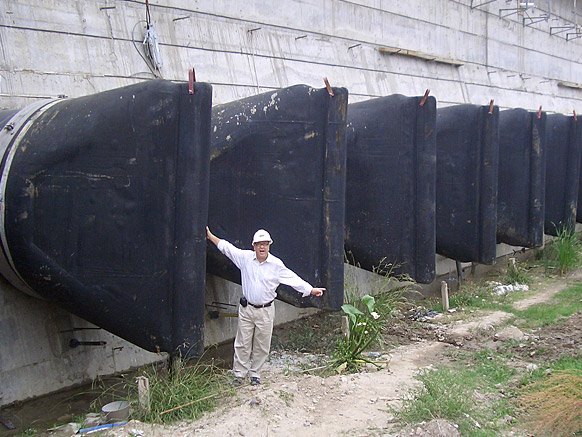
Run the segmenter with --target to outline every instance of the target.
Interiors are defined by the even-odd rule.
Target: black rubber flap
[[[496,230],[499,140],[499,107],[493,106],[490,114],[490,107],[466,104],[439,109],[437,113],[437,172],[436,195],[436,243],[437,253],[461,262],[493,263],[496,257]]]
[[[89,96],[60,102],[46,110],[19,140],[10,166],[6,188],[6,233],[9,249],[17,271],[33,290],[77,315],[149,351],[166,351],[192,357],[203,350],[206,241],[204,231],[207,219],[210,143],[211,85],[197,83],[191,96],[186,85],[161,81],[150,81]]]
[[[542,112],[536,113],[527,111],[523,109],[513,109],[500,112],[499,121],[499,174],[497,224],[497,242],[533,248],[543,246],[545,191],[545,134],[546,114]]]
[[[563,229],[573,230],[576,220],[578,193],[580,177],[580,157],[582,146],[582,122],[573,117],[560,114],[549,114],[547,118],[546,135],[547,152],[546,161],[545,228],[545,233],[551,235],[557,235],[557,231]]]
[[[421,105],[422,97],[408,97],[400,95],[393,95],[348,105],[348,144],[346,202],[346,231],[345,244],[348,260],[367,270],[374,271],[379,267],[390,268],[395,275],[406,274],[418,282],[431,283],[435,276],[435,237],[436,123],[436,98],[430,97]]]
[[[226,239],[241,249],[251,249],[252,236],[256,230],[263,228],[269,231],[274,241],[270,251],[314,287],[320,286],[328,288],[323,298],[303,297],[297,291],[285,286],[278,287],[278,298],[296,306],[309,306],[339,310],[343,302],[343,251],[346,153],[345,132],[348,91],[343,88],[333,88],[334,97],[324,89],[315,89],[302,84],[214,107],[212,111],[213,134],[212,139],[209,220],[210,227],[217,236]],[[210,247],[208,253],[208,269],[210,273],[240,284],[240,271],[214,247]]]

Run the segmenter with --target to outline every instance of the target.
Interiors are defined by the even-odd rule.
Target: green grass
[[[449,295],[449,304],[450,308],[456,308],[468,310],[497,310],[510,311],[512,302],[519,297],[523,296],[523,292],[515,292],[505,296],[498,296],[492,293],[492,287],[483,282],[478,281],[476,282],[467,282],[461,286],[459,290]],[[443,311],[442,303],[439,298],[438,300],[432,300],[431,308],[439,312]]]
[[[531,276],[527,268],[520,264],[515,261],[515,258],[510,258],[508,266],[505,277],[503,282],[507,284],[531,284],[532,280]]]
[[[505,364],[504,357],[496,352],[486,349],[484,349],[475,353],[472,360],[471,369],[468,370],[470,375],[472,375],[477,378],[485,378],[486,381],[491,384],[505,384],[512,378],[515,373],[515,371]]]
[[[569,231],[565,229],[558,232],[558,241],[555,243],[557,254],[558,265],[562,274],[573,269],[579,264],[580,258],[580,241],[573,231]]]
[[[521,322],[519,324],[521,328],[526,328],[531,329],[549,325],[555,323],[561,319],[566,318],[581,310],[582,312],[582,282],[556,293],[550,302],[534,305],[524,310],[519,310],[511,309],[511,312],[517,316]]]
[[[182,365],[171,374],[165,373],[160,373],[156,367],[152,367],[146,375],[149,379],[151,398],[151,409],[149,413],[143,412],[138,415],[138,419],[146,422],[161,423],[170,423],[183,420],[192,420],[200,417],[203,413],[214,409],[220,396],[232,393],[228,379],[224,373],[212,366],[197,364],[193,366]],[[169,412],[167,411],[181,406],[186,406]],[[135,391],[132,404],[136,404]]]
[[[541,259],[549,270],[557,270],[560,276],[580,266],[582,258],[582,244],[576,234],[571,230],[565,227],[561,229],[557,229],[557,235],[555,239],[547,245],[541,253]]]
[[[466,310],[500,310],[514,315],[518,321],[519,328],[531,329],[556,323],[561,319],[568,317],[579,311],[582,311],[582,283],[578,283],[557,293],[549,302],[531,306],[524,310],[518,310],[513,307],[512,303],[524,297],[524,291],[514,292],[504,296],[497,296],[491,292],[491,288],[484,283],[477,282],[464,284],[459,291],[449,297],[450,308],[460,308]],[[441,300],[433,300],[431,308],[437,311],[443,311]]]
[[[564,410],[564,422],[570,429],[580,398],[579,379],[582,375],[582,356],[564,356],[556,361],[542,364],[535,370],[521,374],[509,366],[515,360],[510,347],[496,350],[482,350],[474,353],[462,351],[455,352],[455,363],[419,375],[422,387],[412,391],[400,410],[395,412],[396,417],[405,423],[418,423],[436,418],[442,418],[458,425],[461,434],[471,436],[493,436],[508,430],[507,417],[519,417],[519,425],[530,426],[532,410],[522,411],[522,398],[534,404],[538,398],[551,400],[552,404],[548,403],[551,412],[554,416]],[[501,310],[511,313],[515,316],[513,323],[526,330],[556,324],[582,310],[582,283],[578,283],[555,294],[550,301],[532,306],[523,310],[514,309],[512,303],[527,293],[517,292],[504,296],[497,296],[491,292],[491,287],[484,283],[466,283],[459,291],[450,297],[451,307],[459,307],[468,310]],[[521,393],[531,385],[536,391],[528,398],[524,398]],[[567,397],[575,388],[570,387],[577,387],[579,398]],[[568,406],[560,411],[560,401]],[[440,303],[434,306],[440,309]]]
[[[455,364],[444,366],[420,374],[418,378],[422,383],[421,387],[411,391],[399,410],[393,412],[398,419],[405,423],[414,424],[438,418],[446,420],[458,425],[461,435],[474,436],[489,436],[498,435],[510,426],[504,419],[518,416],[525,413],[517,407],[522,398],[518,394],[515,381],[516,371],[508,366],[507,362],[511,357],[489,350],[483,350],[475,353],[461,352]],[[564,357],[528,375],[528,380],[522,379],[520,393],[527,393],[527,386],[535,386],[552,374],[566,374],[582,376],[582,357]],[[550,387],[554,392],[556,387]],[[580,386],[578,392],[580,397]]]
[[[559,359],[559,360],[552,364],[551,368],[556,371],[571,370],[579,372],[582,372],[582,354],[576,356],[566,356]]]
[[[406,423],[418,423],[438,418],[447,420],[458,425],[462,435],[495,435],[501,428],[500,421],[504,416],[512,415],[514,410],[511,404],[503,397],[499,395],[498,385],[506,385],[514,373],[499,357],[487,351],[484,351],[467,358],[467,365],[444,366],[421,374],[418,378],[422,383],[422,387],[412,391],[411,397],[404,401],[401,409],[395,412],[396,417]],[[486,403],[479,399],[486,398]]]
[[[519,386],[527,386],[546,377],[550,373],[562,371],[571,371],[582,375],[582,354],[578,354],[577,356],[564,356],[552,363],[545,363],[539,366],[537,369],[522,376],[519,382]]]
[[[205,412],[213,410],[220,398],[231,395],[233,391],[229,379],[224,371],[213,366],[199,363],[188,363],[180,362],[170,373],[166,368],[156,365],[146,367],[139,376],[146,376],[149,382],[150,402],[150,412],[140,409],[138,399],[137,385],[134,381],[121,383],[106,389],[94,403],[94,407],[97,411],[101,405],[111,401],[124,399],[130,401],[132,414],[131,418],[150,423],[168,424],[180,421],[197,419]]]
[[[456,422],[460,419],[464,421],[463,412],[471,412],[474,408],[468,395],[474,388],[474,380],[468,380],[464,375],[460,375],[454,370],[447,368],[440,368],[420,374],[418,378],[423,384],[421,388],[412,392],[413,397],[405,400],[402,408],[397,415],[399,419],[407,423],[417,423],[435,418],[443,418]]]
[[[511,304],[515,301],[524,297],[524,292],[513,292],[504,296],[498,296],[492,293],[492,287],[484,281],[468,282],[463,283],[458,291],[450,294],[449,299],[450,308],[493,310],[502,310],[528,319],[541,321],[537,325],[533,324],[530,326],[542,326],[546,323],[553,323],[561,316],[568,316],[580,309],[579,300],[574,295],[582,291],[582,284],[576,291],[564,293],[557,298],[565,301],[554,309],[548,312],[548,306],[535,307],[523,312],[515,311]],[[498,281],[505,284],[533,284],[538,267],[545,267],[546,272],[553,271],[563,274],[576,268],[582,266],[582,243],[576,234],[564,228],[558,231],[558,236],[539,252],[540,263],[515,263],[510,260],[506,272],[499,277]],[[435,300],[432,308],[438,311],[442,311],[442,305],[439,301]],[[553,302],[551,306],[557,306]]]

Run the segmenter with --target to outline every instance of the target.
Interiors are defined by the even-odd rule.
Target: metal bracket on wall
[[[527,12],[530,8],[532,9],[536,7],[534,1],[523,0],[517,2],[517,7],[509,8],[503,8],[499,9],[499,17],[504,18],[516,14],[520,13],[527,14]],[[549,12],[548,17],[549,19]]]
[[[526,9],[519,7],[515,8],[505,8],[499,9],[499,17],[501,18],[505,18],[515,14],[517,14],[521,12],[524,12]]]
[[[556,35],[563,32],[570,30],[575,30],[576,28],[576,26],[572,25],[570,26],[551,26],[550,29],[550,35]]]
[[[217,302],[215,301],[210,304],[205,304],[205,308],[217,308],[208,310],[208,315],[211,320],[215,319],[219,319],[221,317],[231,317],[233,318],[238,317],[238,313],[234,312],[230,312],[224,311],[226,306],[236,307],[238,305],[227,303]]]
[[[69,342],[69,347],[71,348],[75,348],[79,346],[104,346],[108,343],[105,341],[79,341],[78,339],[72,338]]]
[[[498,0],[490,0],[486,1],[476,4],[474,4],[474,0],[471,0],[471,9],[477,8],[494,2]]]
[[[536,23],[538,23],[544,21],[549,21],[550,17],[549,13],[535,17],[531,17],[525,11],[525,15],[522,21],[523,26],[530,26]],[[526,20],[529,20],[529,23],[526,23]]]

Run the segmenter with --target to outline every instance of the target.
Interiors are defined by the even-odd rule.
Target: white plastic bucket
[[[101,410],[108,422],[125,421],[129,419],[130,409],[130,405],[128,401],[114,401],[103,406]]]

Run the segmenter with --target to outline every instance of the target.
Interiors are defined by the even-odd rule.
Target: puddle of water
[[[39,397],[28,401],[16,403],[9,406],[0,408],[0,415],[3,419],[0,423],[0,436],[32,435],[39,436],[46,435],[45,430],[56,425],[60,425],[70,422],[80,422],[87,413],[99,411],[101,404],[92,406],[102,393],[105,387],[113,387],[126,379],[132,381],[126,377],[109,377],[101,379],[99,386],[86,385],[64,390]],[[10,421],[15,428],[14,430],[8,430],[2,421]]]

